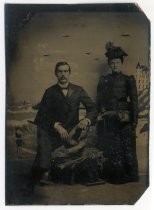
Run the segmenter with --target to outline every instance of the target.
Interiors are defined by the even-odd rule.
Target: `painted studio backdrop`
[[[69,192],[68,187],[56,189],[58,197],[58,190],[62,189],[68,192],[63,194],[58,198],[52,199],[48,199],[47,204],[60,204],[73,203],[81,204],[85,203],[114,204],[134,203],[141,195],[147,186],[148,180],[148,149],[149,141],[148,137],[149,115],[149,85],[150,81],[149,62],[149,21],[143,12],[133,5],[109,5],[77,6],[54,6],[50,5],[46,6],[38,5],[5,5],[6,54],[7,95],[6,108],[6,177],[7,175],[6,186],[7,204],[24,204],[32,202],[32,197],[30,201],[25,198],[20,198],[20,186],[23,180],[23,176],[28,173],[33,162],[36,152],[36,127],[29,121],[33,121],[36,115],[39,103],[46,88],[56,83],[56,78],[54,74],[55,64],[60,61],[65,61],[69,63],[72,69],[71,76],[71,82],[83,87],[94,101],[96,100],[96,90],[99,79],[101,75],[105,75],[110,72],[105,55],[106,50],[105,46],[108,41],[113,42],[116,46],[120,46],[126,51],[128,55],[124,61],[123,68],[123,73],[135,76],[137,86],[139,105],[139,121],[136,132],[137,138],[137,155],[139,167],[139,173],[143,182],[136,186],[137,192],[132,195],[128,195],[133,187],[133,183],[127,190],[113,187],[109,185],[109,189],[113,192],[116,191],[116,198],[104,197],[99,198],[99,192],[103,193],[100,186],[96,186],[87,190],[83,196],[79,196],[84,188],[77,187],[75,190],[79,194],[75,198],[70,196],[65,196],[73,193],[73,185]],[[45,203],[42,196],[49,196],[49,194],[38,187],[39,200],[36,195],[33,203]],[[17,142],[14,130],[18,127],[20,128],[22,139],[21,143]],[[84,116],[84,110],[81,105],[80,117]],[[92,197],[94,187],[98,198]],[[108,188],[105,185],[101,188]]]

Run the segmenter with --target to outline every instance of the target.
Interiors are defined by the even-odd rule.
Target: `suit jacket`
[[[130,111],[130,115],[132,123],[137,123],[138,117],[138,100],[136,84],[134,77],[132,76],[125,75],[121,73],[112,73],[101,77],[97,88],[97,99],[98,111],[109,111],[116,110],[114,111],[126,110]]]
[[[62,123],[63,127],[67,129],[67,131],[70,131],[79,121],[79,107],[81,102],[85,107],[86,109],[86,117],[90,119],[92,123],[94,123],[96,116],[96,110],[95,105],[83,88],[79,86],[70,83],[68,88],[68,92],[67,96],[64,95],[59,85],[57,84],[54,85],[48,88],[45,92],[41,101],[38,112],[34,121],[35,125],[36,124],[46,131],[50,134],[54,134],[55,132],[54,128],[53,127],[55,122],[59,122]]]

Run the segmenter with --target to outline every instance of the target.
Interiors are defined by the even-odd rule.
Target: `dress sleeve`
[[[130,76],[128,80],[128,90],[130,101],[130,107],[132,122],[133,123],[137,124],[138,120],[138,98],[137,91],[136,82],[134,76]]]
[[[99,113],[100,111],[101,113],[102,109],[104,109],[103,98],[103,93],[102,89],[103,91],[104,81],[104,76],[101,76],[98,83],[97,88],[97,100],[96,98],[97,102],[97,109]]]

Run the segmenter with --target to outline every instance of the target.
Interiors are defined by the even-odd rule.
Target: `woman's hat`
[[[121,58],[125,57],[123,56],[128,56],[126,52],[124,52],[122,48],[118,46],[114,46],[112,42],[108,42],[106,45],[106,48],[107,52],[105,54],[108,59]]]

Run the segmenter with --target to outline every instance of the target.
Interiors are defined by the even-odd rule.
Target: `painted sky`
[[[38,13],[28,22],[20,33],[17,52],[11,66],[10,77],[9,83],[11,96],[13,97],[14,102],[25,100],[35,104],[40,100],[45,89],[55,83],[56,79],[54,75],[54,67],[58,61],[67,61],[72,67],[71,81],[84,87],[92,98],[95,99],[96,93],[96,88],[100,75],[109,72],[105,56],[105,46],[106,42],[111,41],[117,46],[121,46],[126,52],[128,56],[125,60],[123,67],[123,71],[127,74],[135,74],[136,70],[136,66],[138,62],[144,65],[148,66],[149,47],[148,24],[147,20],[144,15],[137,13],[126,13],[84,12],[53,12],[49,13]]]

